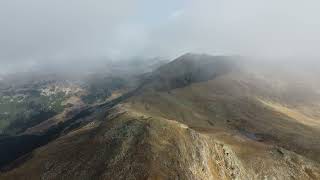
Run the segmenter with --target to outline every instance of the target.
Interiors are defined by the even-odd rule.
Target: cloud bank
[[[165,0],[161,1],[139,0],[53,0],[1,0],[0,5],[0,71],[19,71],[40,64],[71,62],[80,63],[93,63],[95,59],[108,58],[118,59],[139,56],[158,56],[173,57],[186,52],[194,52],[216,54],[234,54],[248,56],[316,57],[320,56],[318,49],[320,42],[320,13],[318,9],[320,2],[313,0],[304,1],[294,0],[207,0]]]

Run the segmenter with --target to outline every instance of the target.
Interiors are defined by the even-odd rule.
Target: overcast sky
[[[40,64],[49,64],[55,62],[65,62],[90,63],[96,59],[107,57],[115,59],[127,58],[135,56],[152,56],[173,57],[188,52],[216,54],[224,54],[257,56],[308,56],[315,57],[320,56],[320,1],[315,0],[183,0],[0,0],[0,73],[13,70],[18,71]]]

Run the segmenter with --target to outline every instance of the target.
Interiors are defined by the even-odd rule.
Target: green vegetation
[[[0,96],[0,133],[11,134],[16,134],[21,132],[28,128],[41,122],[63,111],[64,107],[61,103],[66,99],[66,95],[63,93],[58,93],[48,96],[41,95],[39,91],[33,91],[23,95],[7,96]]]
[[[112,77],[110,78],[99,78],[94,81],[90,82],[90,83],[87,88],[88,94],[82,97],[82,99],[85,103],[90,104],[96,103],[100,103],[104,101],[109,97],[111,96],[112,92],[112,91],[126,87],[127,81],[121,78],[116,78]]]

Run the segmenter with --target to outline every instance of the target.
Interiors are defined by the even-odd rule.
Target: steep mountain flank
[[[319,164],[282,148],[252,140],[246,137],[216,129],[196,130],[176,121],[157,117],[151,117],[131,109],[130,104],[123,107],[118,107],[102,122],[93,122],[60,138],[45,146],[34,151],[26,161],[14,169],[0,176],[4,179],[23,179],[27,174],[30,179],[146,179],[249,179],[277,178],[282,179],[288,179],[292,177],[299,179],[311,179],[319,176],[320,168]]]
[[[159,68],[153,72],[151,76],[153,80],[152,84],[156,90],[167,90],[187,86],[193,83],[197,82],[206,81],[227,73],[233,71],[237,69],[237,61],[235,61],[234,57],[220,56],[215,57],[207,55],[186,54],[173,61]]]
[[[320,179],[320,120],[318,86],[314,86],[308,81],[302,81],[302,75],[295,78],[285,72],[270,73],[272,69],[261,71],[257,67],[253,69],[244,65],[234,57],[219,57],[204,55],[187,54],[145,76],[140,86],[135,90],[125,94],[107,103],[91,107],[87,112],[73,118],[77,125],[62,131],[58,138],[20,158],[5,169],[0,175],[0,179],[64,179],[246,179]]]

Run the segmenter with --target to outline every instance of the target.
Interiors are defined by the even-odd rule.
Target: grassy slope
[[[110,112],[106,121],[93,123],[81,129],[74,131],[43,147],[33,152],[31,158],[19,167],[9,172],[1,174],[0,178],[11,179],[18,179],[26,175],[35,179],[46,178],[83,179],[128,179],[132,178],[141,179],[166,179],[170,178],[193,179],[288,179],[292,178],[301,179],[318,179],[320,175],[320,160],[318,156],[320,152],[319,126],[300,122],[308,121],[319,116],[315,110],[311,113],[305,109],[317,109],[318,98],[309,92],[306,97],[298,87],[292,90],[285,80],[275,86],[274,82],[270,82],[249,75],[230,72],[220,74],[207,81],[205,75],[200,80],[191,76],[189,72],[181,72],[179,77],[172,76],[168,77],[162,75],[162,80],[146,87],[140,95],[133,97],[126,101],[120,110],[127,113]],[[180,88],[169,89],[177,83]],[[180,77],[188,74],[188,79]]]
[[[270,178],[287,179],[294,176],[298,179],[309,179],[320,176],[320,165],[304,157],[278,147],[249,139],[243,136],[230,133],[218,128],[196,130],[176,121],[167,119],[153,115],[152,117],[137,110],[130,103],[110,113],[107,121],[93,123],[72,132],[45,146],[38,149],[32,153],[27,161],[12,171],[0,174],[0,179],[21,179],[25,177],[33,179],[80,179],[166,179],[170,178],[193,179],[262,179],[266,177]]]
[[[318,154],[320,153],[320,123],[315,119],[308,117],[301,109],[301,104],[295,109],[288,104],[288,108],[276,109],[265,104],[260,100],[263,98],[267,101],[280,102],[279,98],[276,94],[272,96],[265,94],[263,90],[256,89],[253,93],[252,88],[248,87],[251,84],[244,85],[242,77],[238,77],[230,74],[206,82],[196,83],[184,88],[176,89],[169,92],[159,92],[145,93],[144,95],[134,98],[131,103],[139,110],[151,115],[156,115],[181,122],[198,129],[210,127],[215,127],[224,129],[227,131],[237,131],[246,135],[252,134],[262,141],[275,143],[279,146],[289,149],[306,156],[311,159],[315,159],[320,162]],[[311,120],[312,124],[305,124]],[[308,104],[303,107],[308,109]]]
[[[54,95],[48,96],[43,96],[39,94],[35,94],[28,96],[24,98],[21,96],[4,96],[0,97],[0,115],[1,113],[0,122],[0,132],[4,132],[9,134],[13,134],[21,132],[27,128],[38,123],[47,119],[61,112],[64,108],[62,102],[67,98],[64,93],[59,93]]]

